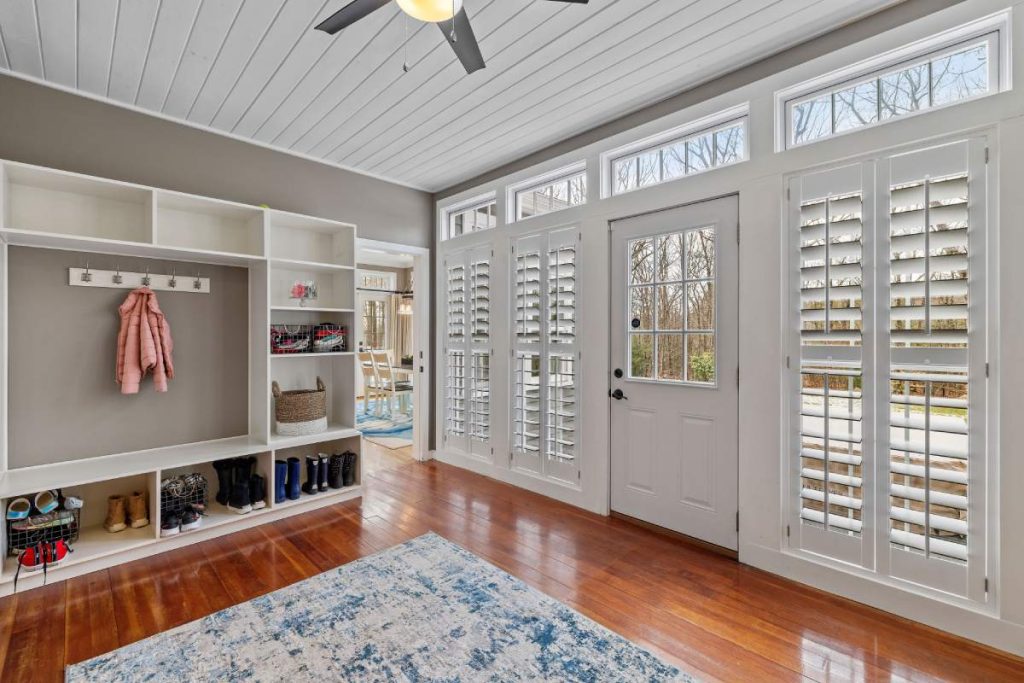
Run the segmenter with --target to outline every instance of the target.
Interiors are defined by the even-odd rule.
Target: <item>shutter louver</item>
[[[466,430],[465,379],[465,352],[457,347],[464,344],[466,335],[466,292],[465,267],[461,264],[447,266],[447,292],[447,339],[445,391],[446,411],[445,429],[447,435],[458,437],[464,435]]]
[[[471,259],[472,337],[472,346],[470,374],[470,395],[469,408],[470,436],[474,441],[487,442],[490,437],[490,348],[490,314],[491,310],[490,287],[490,261],[485,258]]]

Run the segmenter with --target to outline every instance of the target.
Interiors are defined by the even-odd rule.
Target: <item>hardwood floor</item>
[[[1024,661],[940,632],[761,572],[709,551],[614,518],[600,517],[443,464],[412,462],[406,454],[366,445],[364,498],[9,597],[0,600],[0,682],[60,681],[65,663],[79,662],[433,530],[700,677],[730,681],[926,681],[1024,681]]]

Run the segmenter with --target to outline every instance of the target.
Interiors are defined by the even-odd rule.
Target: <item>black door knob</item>
[[[610,393],[610,396],[616,400],[628,400],[628,397],[626,397],[621,389],[616,389]]]

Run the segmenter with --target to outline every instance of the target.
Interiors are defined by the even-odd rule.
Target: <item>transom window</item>
[[[702,227],[678,232],[632,240],[628,245],[629,271],[629,377],[634,379],[711,384],[716,383],[716,306],[715,289],[716,267],[716,230],[712,227]]]
[[[742,161],[748,159],[747,144],[747,117],[717,127],[672,140],[659,146],[623,156],[613,160],[611,166],[612,179],[611,190],[614,195],[625,193],[666,182],[704,171]]]
[[[491,229],[497,227],[496,201],[492,198],[467,206],[463,206],[446,212],[446,233],[443,239],[450,239],[475,232]]]
[[[587,187],[586,170],[584,169],[515,191],[516,221],[531,217],[558,211],[587,203]]]
[[[777,95],[785,128],[785,145],[789,147],[803,145],[924,111],[963,102],[1000,91],[1002,84],[1000,43],[1007,24],[1006,15],[996,15],[970,25],[958,28],[897,51],[887,60],[884,56],[850,66],[823,85],[818,80],[792,88]]]

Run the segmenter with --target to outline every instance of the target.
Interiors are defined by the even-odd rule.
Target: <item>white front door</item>
[[[738,423],[738,199],[734,196],[612,222],[611,379],[611,510],[730,549],[737,549]]]

